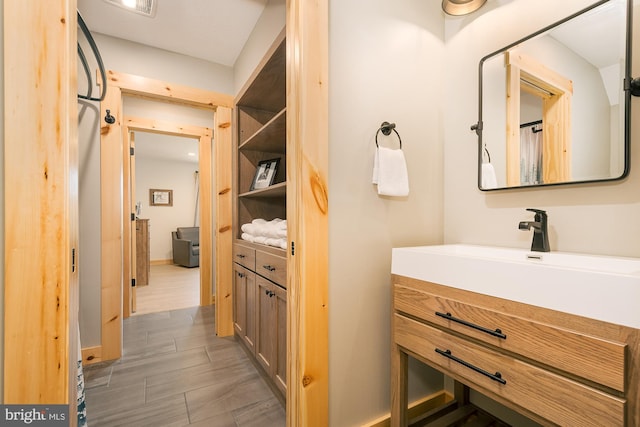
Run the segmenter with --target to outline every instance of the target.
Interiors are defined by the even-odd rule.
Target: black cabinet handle
[[[498,382],[502,384],[506,384],[506,380],[502,378],[501,373],[497,372],[493,374],[478,367],[455,356],[453,356],[450,350],[441,350],[436,347],[435,351],[440,354],[454,361],[479,373],[488,377],[493,380]]]
[[[242,254],[237,254],[236,256],[241,259],[245,258],[246,256]]]
[[[274,292],[269,290],[265,290],[265,295],[270,296],[268,297],[272,297],[276,294]]]
[[[270,265],[263,265],[262,267],[267,270],[271,272],[275,271],[276,269],[276,268]]]
[[[502,333],[503,332],[499,329],[494,330],[480,326],[464,320],[452,316],[451,313],[447,313],[435,312],[436,315],[455,322],[472,328],[483,332],[488,334],[499,338],[506,339],[506,335]]]
[[[244,278],[245,276],[245,274],[244,273],[240,273],[239,271],[238,275],[240,278]]]

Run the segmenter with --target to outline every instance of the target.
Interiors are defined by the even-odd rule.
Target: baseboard
[[[453,396],[448,393],[444,390],[443,390],[417,400],[409,404],[408,411],[408,419],[413,419],[445,404],[454,399]],[[389,413],[373,421],[362,425],[362,427],[390,427],[390,413]]]
[[[151,266],[160,265],[168,265],[173,264],[173,260],[171,259],[159,259],[157,260],[150,260],[150,264]]]
[[[103,361],[102,360],[102,346],[89,347],[81,349],[82,358],[82,362],[84,366],[89,365]]]

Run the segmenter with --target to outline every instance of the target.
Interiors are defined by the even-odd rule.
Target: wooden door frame
[[[328,385],[329,381],[328,285],[329,277],[328,211],[329,207],[328,182],[329,166],[328,72],[328,0],[307,1],[303,0],[287,0],[286,23],[287,147],[287,214],[289,246],[292,250],[295,242],[295,254],[288,250],[287,277],[288,304],[287,345],[288,354],[287,369],[287,426],[329,425]]]
[[[211,162],[212,130],[206,127],[200,127],[130,116],[125,116],[123,123],[123,141],[129,141],[129,134],[136,132],[146,132],[197,139],[199,143],[199,178],[201,182],[201,194],[199,206],[201,236],[211,236],[212,219],[210,214],[212,204],[211,186],[212,166]],[[200,262],[200,305],[208,305],[212,303],[212,294],[211,290],[212,278],[212,238],[200,238],[200,257],[205,262]],[[131,252],[134,238],[130,227],[123,227],[124,254],[123,283],[123,318],[128,317],[131,313],[131,305],[130,286],[131,280],[134,276],[131,260],[136,257]],[[130,156],[127,149],[123,149],[123,224],[131,223],[131,214],[135,209],[131,204],[131,186],[136,184],[131,180]],[[205,217],[205,212],[209,213]]]
[[[122,96],[131,96],[215,111],[213,132],[214,146],[213,167],[217,173],[208,177],[201,171],[200,192],[210,194],[215,187],[215,261],[212,252],[213,247],[201,246],[201,257],[216,262],[215,274],[216,312],[225,315],[216,324],[216,332],[222,336],[231,334],[233,330],[231,315],[232,311],[231,286],[232,271],[231,193],[230,189],[231,173],[230,168],[217,166],[231,164],[232,125],[231,120],[232,96],[109,70],[107,74],[108,83],[106,96],[101,105],[101,117],[105,117],[108,109],[115,120],[111,125],[103,121],[100,128],[101,138],[101,288],[102,324],[101,345],[84,354],[82,359],[94,361],[119,359],[122,354],[123,285],[125,267],[123,222],[124,202],[123,192],[124,170],[123,136],[126,128],[134,128],[142,123],[127,123],[123,117],[122,108]],[[205,218],[212,219],[212,202],[205,206],[204,197],[200,207],[202,244],[213,236],[212,225],[206,231]],[[201,156],[206,155],[211,159],[211,151],[206,149],[211,144],[200,144]],[[210,293],[202,292],[200,297],[203,304],[211,303]],[[178,127],[169,126],[164,131],[179,133],[184,132]],[[151,127],[167,125],[157,122],[144,124]],[[203,286],[210,292],[210,283]],[[192,130],[185,131],[199,133]]]
[[[77,417],[78,301],[78,187],[77,28],[76,0],[56,1],[23,0],[3,2],[4,41],[4,183],[4,292],[3,377],[3,403],[21,405],[68,404],[70,425],[75,426]]]
[[[571,104],[573,89],[573,84],[571,80],[552,70],[530,56],[509,50],[505,54],[506,77],[507,157],[507,185],[512,186],[520,186],[520,112],[521,90],[542,99],[542,117],[544,132],[543,155],[543,182],[548,184],[570,180],[571,172]]]

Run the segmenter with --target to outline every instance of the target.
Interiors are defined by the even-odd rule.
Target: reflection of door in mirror
[[[505,56],[507,72],[507,91],[506,96],[507,108],[507,185],[512,186],[563,182],[571,179],[571,103],[573,88],[571,80],[554,71],[527,55],[513,51],[508,51]],[[529,105],[539,100],[541,104],[540,115],[544,130],[542,141],[541,166],[541,178],[522,180],[530,174],[523,173],[523,169],[532,162],[538,163],[536,159],[521,151],[521,144],[529,142],[521,139],[521,125],[535,120],[526,119],[522,101],[528,99],[523,105]],[[535,139],[539,139],[541,135],[536,135]]]

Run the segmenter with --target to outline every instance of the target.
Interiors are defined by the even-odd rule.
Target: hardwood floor
[[[284,408],[236,340],[231,337],[219,338],[214,335],[214,306],[190,308],[133,316],[124,320],[124,355],[119,361],[98,363],[84,368],[88,425],[92,427],[109,426],[155,426],[159,427],[186,426],[286,426]]]
[[[136,311],[132,315],[138,315],[165,311],[196,306],[200,304],[200,294],[199,281],[200,275],[199,268],[187,268],[177,265],[166,264],[162,265],[153,265],[150,267],[149,280],[149,285],[136,287]]]

